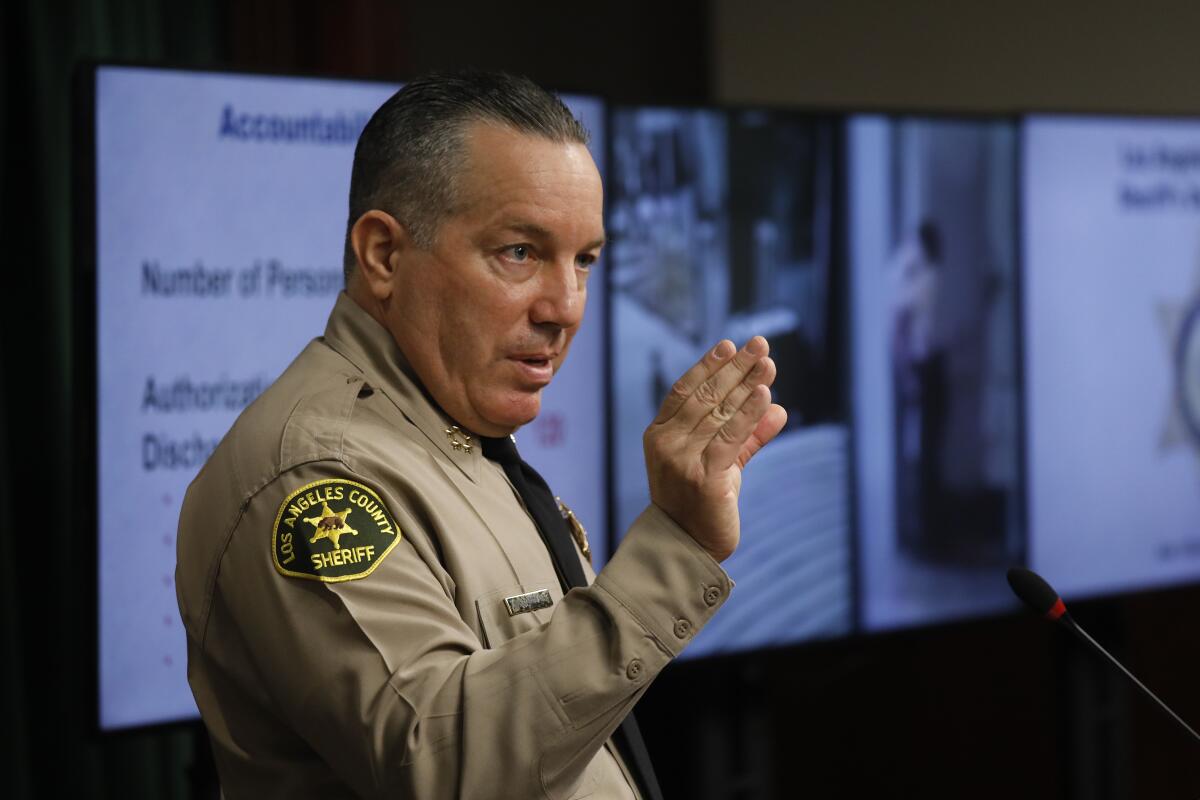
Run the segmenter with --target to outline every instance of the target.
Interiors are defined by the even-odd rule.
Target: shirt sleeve
[[[568,591],[545,624],[487,650],[455,604],[452,587],[414,513],[384,496],[401,538],[367,576],[338,582],[300,579],[277,568],[270,539],[290,491],[337,475],[371,484],[339,464],[313,463],[293,469],[262,489],[246,506],[222,558],[216,588],[240,637],[248,643],[254,667],[277,714],[357,793],[364,797],[458,798],[568,798],[596,754],[654,678],[723,604],[733,585],[721,567],[662,511],[651,505],[631,527],[618,550],[591,586]]]

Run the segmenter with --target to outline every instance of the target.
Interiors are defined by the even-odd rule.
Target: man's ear
[[[411,245],[404,227],[388,213],[378,210],[369,210],[358,218],[351,230],[350,241],[357,262],[356,269],[358,277],[370,294],[378,300],[386,300],[393,291],[394,274],[399,262],[398,255]]]

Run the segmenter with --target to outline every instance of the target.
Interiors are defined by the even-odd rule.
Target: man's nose
[[[577,269],[572,260],[565,262],[545,263],[538,277],[537,295],[531,309],[531,321],[536,324],[551,324],[561,328],[573,328],[582,321],[586,298],[586,285],[587,273]]]

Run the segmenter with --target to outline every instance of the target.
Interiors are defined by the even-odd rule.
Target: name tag
[[[509,616],[514,616],[532,611],[550,607],[553,602],[549,592],[545,589],[539,589],[528,593],[507,597],[504,600]]]

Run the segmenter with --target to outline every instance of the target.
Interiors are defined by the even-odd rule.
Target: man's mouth
[[[520,370],[527,380],[540,386],[548,384],[553,376],[553,354],[517,354],[509,357],[511,361],[517,364]]]

